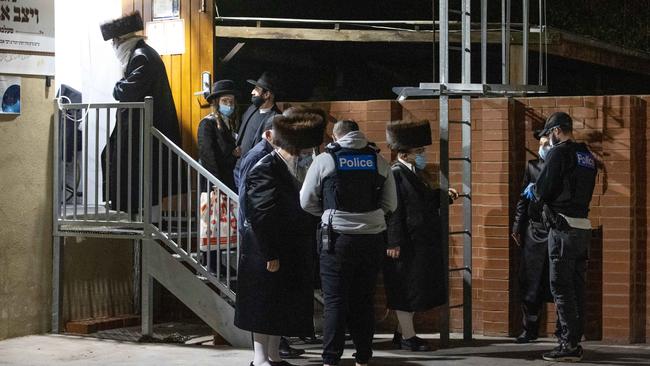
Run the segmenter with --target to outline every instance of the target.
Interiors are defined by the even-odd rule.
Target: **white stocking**
[[[269,335],[257,333],[253,333],[254,347],[254,355],[253,366],[270,366],[269,361],[269,339]]]

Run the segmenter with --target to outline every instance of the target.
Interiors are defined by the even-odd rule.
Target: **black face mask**
[[[251,103],[257,108],[264,104],[265,101],[263,97],[261,96],[253,95],[251,98]]]

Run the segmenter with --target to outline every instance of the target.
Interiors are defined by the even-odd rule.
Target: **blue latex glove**
[[[535,185],[534,183],[529,183],[529,184],[525,189],[522,194],[522,196],[531,201],[536,201],[535,194],[534,196],[533,189]]]

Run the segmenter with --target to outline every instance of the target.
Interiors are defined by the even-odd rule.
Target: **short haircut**
[[[333,128],[333,134],[337,137],[339,138],[344,136],[350,132],[359,130],[359,125],[353,120],[342,120],[337,122],[336,122]]]
[[[567,134],[572,132],[573,130],[572,126],[568,126],[564,125],[565,126],[557,126],[557,128],[561,130],[563,133]]]

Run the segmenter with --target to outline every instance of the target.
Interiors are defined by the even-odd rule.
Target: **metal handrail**
[[[53,202],[53,223],[54,249],[53,278],[53,331],[60,330],[62,252],[64,236],[143,240],[156,240],[176,254],[176,258],[190,266],[198,278],[212,285],[225,299],[235,301],[234,283],[236,279],[239,254],[239,236],[236,228],[231,228],[230,221],[236,221],[238,198],[236,193],[220,181],[166,136],[153,126],[153,98],[147,97],[144,102],[112,103],[62,103],[58,99],[54,101]],[[201,238],[201,191],[208,198],[207,209],[208,222],[225,214],[228,226],[227,230],[221,228],[202,230],[208,238]],[[104,174],[100,162],[107,166],[115,162],[117,166],[117,176],[112,176],[109,168],[103,183],[99,182],[100,172]],[[128,202],[104,202],[99,196],[100,187],[111,197],[129,197]],[[154,206],[152,200],[156,180],[158,185],[158,204]],[[99,147],[106,140],[106,155],[100,155]],[[73,194],[69,202],[66,198],[66,182]],[[84,124],[85,132],[78,136],[77,129],[80,123]],[[139,267],[134,269],[134,282],[139,274]],[[71,137],[66,137],[66,128],[72,129]],[[110,146],[109,138],[119,141]],[[111,178],[118,178],[113,188]],[[162,170],[163,160],[168,166]],[[221,242],[225,232],[225,243]],[[73,183],[67,182],[71,176]],[[96,163],[94,167],[88,161]]]

